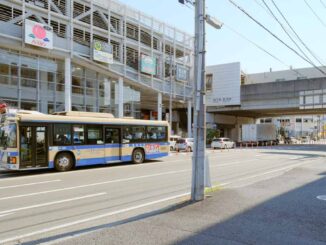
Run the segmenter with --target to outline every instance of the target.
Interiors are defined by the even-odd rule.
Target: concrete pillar
[[[187,113],[187,127],[188,137],[191,138],[192,136],[192,101],[190,100],[188,100],[187,107],[188,112]]]
[[[162,93],[158,93],[157,104],[157,106],[158,118],[157,118],[160,122],[162,119]]]
[[[119,118],[123,118],[124,116],[124,92],[123,94],[124,90],[124,82],[123,77],[119,77],[118,86],[118,116]]]
[[[65,60],[65,111],[71,111],[72,107],[72,81],[71,64],[71,59],[70,57],[66,57]]]
[[[39,90],[40,96],[40,112],[47,114],[48,112],[48,87],[47,76],[47,72],[43,71],[39,71],[40,73],[40,80],[39,78],[40,86],[40,92]]]

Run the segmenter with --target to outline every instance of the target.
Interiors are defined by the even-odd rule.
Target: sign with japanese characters
[[[209,75],[211,79],[211,90],[207,92],[206,101],[206,106],[218,106],[241,105],[241,98],[240,94],[241,86],[241,75],[240,62],[235,62],[237,63],[232,63],[213,66],[207,67],[206,71],[207,75]]]
[[[53,30],[51,26],[36,22],[26,19],[25,22],[25,36],[24,40],[26,44],[28,44],[48,49],[53,49]]]
[[[113,46],[107,43],[96,40],[93,43],[93,60],[108,64],[113,64]]]
[[[140,67],[141,65],[141,72],[144,73],[151,75],[156,75],[157,69],[157,62],[156,58],[154,58],[150,56],[143,54],[141,54]]]

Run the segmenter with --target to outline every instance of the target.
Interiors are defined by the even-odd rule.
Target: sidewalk
[[[166,212],[143,219],[100,230],[82,235],[50,242],[50,244],[71,245],[78,244],[135,244],[139,245],[154,244],[219,244],[224,245],[255,244],[291,244],[295,245],[326,244],[326,201],[317,200],[317,195],[326,195],[326,165],[321,162],[310,166],[295,169],[281,176],[254,184],[250,186],[233,189],[226,189],[213,193],[205,201],[198,203],[190,203],[178,206]]]

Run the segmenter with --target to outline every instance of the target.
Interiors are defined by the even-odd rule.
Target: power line
[[[248,38],[244,35],[236,30],[230,26],[224,23],[225,26],[233,32],[238,35],[242,38],[250,43],[260,50],[262,51],[273,58],[274,59],[281,63],[283,65],[291,69],[292,67],[286,63],[276,56],[272,54],[272,53],[265,49],[261,46]],[[304,75],[294,69],[292,69],[297,75],[304,76]]]
[[[321,0],[320,1],[321,3],[324,8],[326,9],[326,4]]]
[[[246,11],[241,7],[238,5],[232,0],[228,0],[229,2],[241,11],[246,15],[258,25],[266,31],[276,39],[284,45],[298,56],[305,61],[321,72],[322,74],[326,75],[326,73],[318,67],[313,64],[299,53],[285,42],[281,39],[275,34],[262,24],[254,18]]]
[[[275,8],[276,8],[278,12],[282,17],[292,31],[295,35],[296,37],[300,42],[308,51],[322,66],[325,66],[319,57],[312,51],[300,37],[289,22],[284,15],[277,5],[274,0],[270,0],[273,4]]]
[[[313,64],[316,65],[313,62],[301,48],[288,32],[284,26],[277,17],[266,2],[264,1],[266,0],[262,0],[263,3],[266,7],[272,16],[275,21],[278,22],[278,23],[281,27],[285,33],[290,39],[298,49],[304,56],[307,59]]]
[[[325,23],[317,14],[313,9],[311,6],[311,4],[310,6],[306,0],[304,0],[305,3],[311,11],[320,22],[326,29],[326,24]]]

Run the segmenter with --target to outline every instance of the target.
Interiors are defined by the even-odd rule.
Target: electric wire
[[[228,28],[231,31],[243,39],[250,43],[258,49],[265,53],[277,61],[281,64],[293,71],[296,74],[302,77],[304,77],[304,75],[295,69],[292,68],[292,66],[287,64],[279,58],[271,53],[271,52],[267,50],[255,42],[251,40],[243,34],[238,31],[234,28],[233,28],[229,25],[225,23],[224,22],[224,26]],[[266,13],[272,16],[263,5],[256,0],[254,0],[258,5],[266,11]]]
[[[287,67],[291,70],[298,75],[302,76],[303,77],[304,75],[295,69],[291,69],[293,68],[291,66],[287,64],[279,58],[267,50],[263,48],[263,47],[251,40],[247,37],[230,26],[228,24],[224,23],[225,26],[233,32],[245,40],[250,43],[257,48],[273,58],[283,65]]]
[[[325,9],[326,9],[326,4],[321,0],[320,1],[320,2]]]
[[[325,23],[314,10],[311,6],[306,0],[304,0],[305,3],[311,11],[323,26],[326,28],[326,24]]]
[[[289,38],[307,60],[309,60],[312,64],[316,66],[312,60],[310,58],[302,49],[298,44],[293,38],[290,34],[285,27],[274,13],[265,0],[262,0],[263,3],[266,7],[272,16],[275,21],[280,25],[282,29]],[[322,66],[324,65],[322,64],[321,64]]]
[[[323,63],[323,62],[306,44],[300,37],[298,34],[289,22],[283,13],[275,2],[274,0],[269,0],[271,1],[278,12],[289,27],[299,41],[308,51],[322,66],[326,66]]]
[[[284,45],[298,56],[305,61],[311,65],[316,69],[322,73],[324,75],[326,75],[326,73],[318,67],[313,64],[303,56],[294,49],[281,39],[275,34],[266,27],[253,17],[245,10],[237,4],[232,0],[228,0],[231,4],[237,8],[253,21],[267,32]]]

